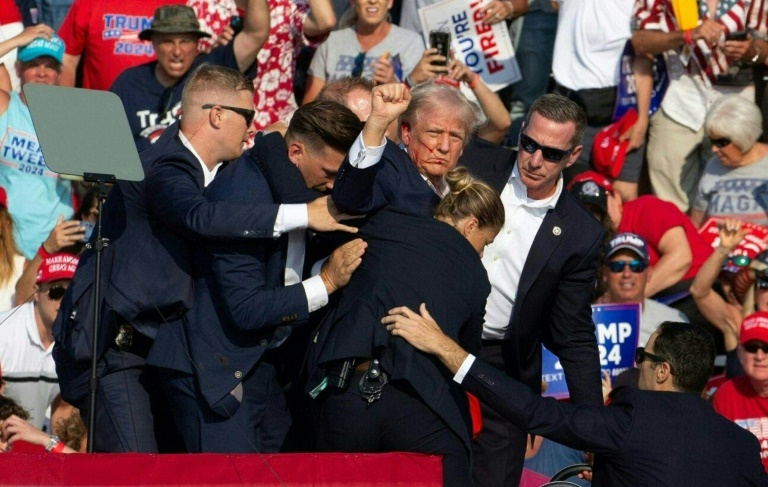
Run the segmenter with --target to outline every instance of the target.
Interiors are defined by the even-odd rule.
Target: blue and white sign
[[[638,302],[631,304],[614,304],[592,305],[592,318],[595,325],[595,330],[600,356],[601,370],[609,372],[612,379],[625,370],[634,366],[634,352],[638,345],[640,312],[640,306]],[[547,383],[547,390],[543,395],[560,399],[565,399],[569,397],[564,372],[557,357],[546,348],[542,347],[542,380]]]

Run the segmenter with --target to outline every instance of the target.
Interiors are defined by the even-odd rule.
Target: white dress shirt
[[[504,225],[492,244],[486,247],[482,260],[487,272],[492,288],[486,304],[485,322],[483,327],[482,338],[499,340],[505,338],[514,307],[521,274],[533,242],[547,212],[554,207],[562,191],[563,179],[560,175],[554,194],[548,198],[537,200],[528,198],[527,189],[520,180],[517,164],[500,196],[505,210],[505,221]]]

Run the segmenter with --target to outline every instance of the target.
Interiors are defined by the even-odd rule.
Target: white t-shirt
[[[576,90],[612,87],[617,85],[621,58],[626,42],[631,38],[631,23],[634,2],[630,0],[558,0],[559,7],[558,24],[552,66],[555,79],[560,85]]]
[[[60,392],[52,352],[53,344],[45,349],[38,333],[34,313],[34,300],[4,313],[0,314],[0,364],[6,385],[4,395],[14,400],[30,413],[30,422],[37,428],[43,428],[46,410]]]

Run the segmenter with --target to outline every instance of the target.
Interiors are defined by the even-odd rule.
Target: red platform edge
[[[376,454],[342,453],[274,454],[169,454],[163,455],[141,454],[42,454],[9,453],[0,455],[0,486],[15,486],[73,485],[82,486],[167,486],[171,485],[252,486],[378,486],[438,487],[442,485],[441,456],[407,453],[386,453]]]

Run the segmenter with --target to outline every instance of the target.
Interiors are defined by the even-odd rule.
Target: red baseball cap
[[[739,339],[740,344],[744,344],[752,340],[757,340],[768,343],[768,312],[762,311],[750,314],[746,317],[741,324],[741,329]]]
[[[630,127],[637,121],[637,113],[634,109],[630,108],[618,121],[604,128],[597,133],[593,141],[591,156],[593,168],[600,173],[615,179],[620,173],[624,163],[625,157],[630,140],[619,141],[619,137]]]
[[[613,191],[613,187],[611,181],[603,175],[595,171],[588,170],[580,173],[573,178],[567,185],[566,189],[571,190],[576,183],[591,181],[595,182],[598,186],[607,191]]]
[[[2,187],[0,187],[0,206],[4,206],[7,210],[8,207],[7,202],[7,195],[6,190]]]
[[[67,253],[57,253],[50,255],[43,260],[38,271],[36,279],[36,284],[41,284],[63,279],[72,279],[80,259],[75,255]]]

